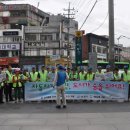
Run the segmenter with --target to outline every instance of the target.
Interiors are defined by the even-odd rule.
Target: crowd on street
[[[54,82],[52,83],[56,86],[59,86],[57,90],[57,96],[60,96],[60,94],[62,95],[64,102],[64,107],[66,107],[66,103],[64,95],[64,84],[66,80],[72,81],[76,81],[83,80],[91,81],[95,80],[95,75],[98,74],[110,73],[111,71],[113,74],[113,79],[110,80],[113,81],[121,81],[128,82],[130,85],[130,73],[127,66],[124,66],[124,70],[122,74],[120,74],[118,68],[116,68],[113,70],[110,65],[107,65],[106,67],[106,71],[104,72],[102,71],[102,67],[100,66],[97,67],[97,71],[95,73],[92,71],[92,67],[88,67],[88,69],[86,70],[82,67],[81,66],[78,70],[76,67],[71,68],[69,67],[65,67],[61,65],[48,67],[43,65],[40,71],[37,71],[35,67],[32,67],[32,69],[30,73],[27,69],[22,70],[18,69],[15,69],[14,73],[11,66],[8,66],[6,70],[2,68],[0,68],[0,74],[5,74],[6,76],[6,78],[1,81],[0,84],[0,103],[8,102],[12,102],[12,101],[16,103],[19,102],[24,101],[24,84],[27,82]],[[60,98],[57,98],[57,104],[60,104]],[[101,81],[105,81],[105,78],[102,77]],[[57,107],[59,108],[60,106],[58,105]],[[129,94],[130,96],[130,91]]]

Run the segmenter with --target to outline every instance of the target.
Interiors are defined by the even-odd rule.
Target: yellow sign
[[[82,37],[82,31],[76,31],[76,37]]]

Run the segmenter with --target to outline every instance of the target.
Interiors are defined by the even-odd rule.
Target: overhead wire
[[[92,33],[100,29],[104,24],[108,16],[108,12],[107,15],[106,15],[104,20],[103,21],[97,28],[91,31],[91,33]]]
[[[86,17],[80,28],[80,31],[84,25],[92,12],[96,5],[98,1],[96,0],[89,13]]]

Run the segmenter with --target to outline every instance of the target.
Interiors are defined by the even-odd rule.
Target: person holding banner
[[[12,90],[13,86],[12,79],[13,76],[12,71],[12,67],[10,66],[9,65],[6,71],[6,76],[7,80],[6,81],[5,93],[6,99],[6,101],[7,103],[9,98],[9,101],[14,101],[12,95]]]
[[[124,71],[121,76],[122,81],[127,82],[129,83],[128,96],[128,100],[129,102],[130,94],[130,72],[128,72],[128,66],[124,66]]]
[[[21,81],[22,81],[21,77],[20,72],[19,70],[15,70],[15,74],[13,75],[13,79],[12,77],[14,91],[15,103],[17,103],[17,98],[19,102],[21,102],[22,94],[22,85]]]
[[[79,80],[79,78],[78,74],[75,67],[74,69],[73,67],[72,72],[70,75],[70,80],[75,81]]]
[[[41,83],[42,82],[47,82],[47,75],[49,72],[49,70],[45,70],[45,66],[43,66],[42,65],[41,70],[40,72],[39,70],[38,77]]]
[[[48,73],[47,78],[48,83],[49,82],[53,82],[54,81],[56,68],[53,66],[52,65],[51,72]]]
[[[80,68],[79,76],[79,80],[85,80],[85,77],[84,68]]]
[[[54,81],[55,86],[56,84],[57,96],[57,103],[56,108],[60,109],[61,107],[61,102],[60,98],[62,95],[63,107],[64,108],[66,108],[66,104],[65,89],[65,84],[66,80],[68,80],[69,79],[68,74],[64,71],[64,67],[60,65],[58,68],[58,71],[55,76]]]
[[[92,67],[90,67],[89,66],[88,71],[85,76],[85,80],[91,81],[94,80],[95,76],[95,75],[92,71]]]
[[[36,72],[36,68],[34,66],[32,69],[32,72],[30,72],[30,81],[33,82],[37,82],[38,80],[38,72]]]
[[[97,67],[97,72],[95,74],[95,79],[93,80],[98,81],[104,81],[105,80],[104,76],[104,72],[102,72],[102,67],[100,66]]]
[[[114,81],[121,81],[121,77],[119,73],[119,69],[117,68],[115,68],[114,71]]]

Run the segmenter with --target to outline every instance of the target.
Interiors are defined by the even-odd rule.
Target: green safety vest
[[[40,75],[40,79],[41,83],[42,81],[46,82],[47,80],[47,73],[49,72],[45,71],[44,70],[44,74],[41,70],[39,73]]]
[[[86,80],[90,81],[93,80],[94,76],[94,73],[90,74],[87,73],[86,76]]]
[[[118,75],[114,74],[114,79],[116,80],[120,80],[121,78],[119,74]]]
[[[78,79],[78,73],[76,72],[75,74],[71,73],[70,78],[73,79]]]
[[[32,73],[34,72],[30,72],[30,77],[32,82],[38,81],[37,80],[38,76],[38,72]]]
[[[127,75],[124,71],[123,75],[123,79],[125,82],[129,82],[127,81],[130,80],[130,73],[128,71]],[[130,85],[130,82],[129,83]]]
[[[4,83],[2,81],[0,84],[0,90],[4,85]]]
[[[11,73],[7,70],[6,73],[8,76],[8,78],[7,83],[12,83],[12,80],[13,74]]]
[[[16,83],[14,81],[13,86],[14,88],[18,87],[22,87],[22,83],[20,81]],[[15,75],[13,76],[13,80],[20,80],[21,78],[20,74],[18,77]]]
[[[81,80],[85,80],[85,74],[80,72],[79,75],[79,79]]]

